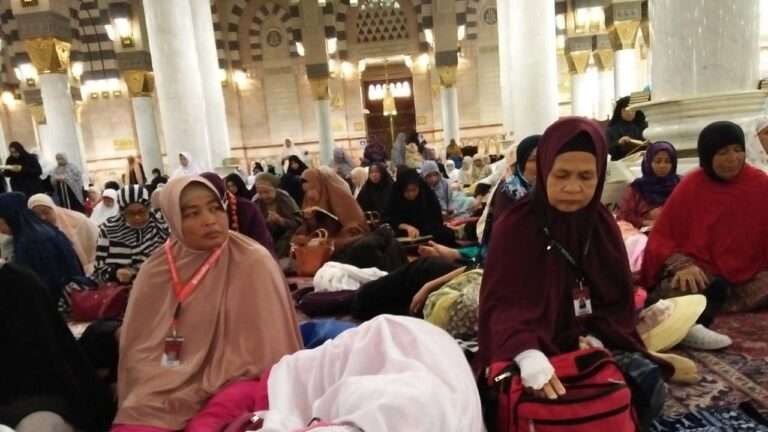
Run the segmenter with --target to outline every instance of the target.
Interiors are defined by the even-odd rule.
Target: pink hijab
[[[239,379],[256,377],[285,355],[300,350],[301,344],[296,317],[282,273],[269,252],[260,245],[238,233],[230,231],[221,256],[183,305],[177,324],[178,334],[184,337],[180,367],[168,368],[161,365],[165,338],[169,335],[173,313],[177,304],[164,251],[160,249],[143,265],[134,284],[121,334],[118,388],[119,408],[115,423],[129,425],[144,425],[179,431],[203,406],[208,399],[226,384]],[[185,284],[209,255],[209,251],[197,251],[185,246],[180,205],[182,191],[192,183],[201,183],[218,196],[214,187],[204,178],[187,176],[174,179],[162,190],[159,201],[172,233],[170,242],[181,281]]]

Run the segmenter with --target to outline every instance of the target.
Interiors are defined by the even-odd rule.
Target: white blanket
[[[270,410],[261,414],[266,418],[263,432],[281,432],[299,430],[314,418],[335,422],[350,422],[366,432],[482,432],[483,428],[480,400],[471,370],[456,342],[444,331],[422,320],[412,318],[383,315],[344,333],[314,350],[305,350],[282,358],[271,370],[268,383],[269,388]]]
[[[360,268],[350,265],[337,262],[326,262],[316,273],[313,280],[314,288],[316,292],[329,292],[349,290],[357,290],[363,284],[380,278],[387,275],[387,273],[376,268]]]

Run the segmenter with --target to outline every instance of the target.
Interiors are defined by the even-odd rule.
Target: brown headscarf
[[[119,408],[115,423],[150,426],[179,431],[203,406],[207,400],[227,383],[243,378],[257,376],[285,355],[300,350],[301,344],[297,322],[283,275],[267,249],[238,233],[230,231],[220,258],[184,303],[177,324],[178,334],[184,338],[180,367],[168,368],[161,365],[165,337],[169,335],[172,318],[177,302],[164,252],[160,249],[143,265],[134,284],[121,334],[118,388]],[[190,183],[201,183],[218,196],[215,188],[202,177],[181,177],[171,181],[161,192],[161,207],[172,233],[171,240],[172,250],[181,280],[186,283],[209,255],[209,251],[196,251],[185,245],[181,229],[182,223],[180,200],[183,191]]]
[[[334,172],[330,170],[312,168],[304,171],[302,175],[303,181],[310,184],[311,188],[319,192],[318,201],[313,201],[306,194],[303,203],[303,210],[312,207],[319,207],[337,216],[343,228],[341,232],[336,235],[340,237],[354,237],[368,232],[368,227],[362,210],[352,194],[348,184]]]

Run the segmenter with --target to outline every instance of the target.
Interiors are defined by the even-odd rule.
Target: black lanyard
[[[577,282],[582,285],[585,280],[585,275],[583,270],[579,264],[563,245],[552,238],[548,227],[544,227],[544,232],[548,241],[547,250],[549,251],[553,247],[555,247],[570,265],[572,269],[576,274]],[[589,235],[583,252],[582,259],[588,254],[591,243],[591,235]]]

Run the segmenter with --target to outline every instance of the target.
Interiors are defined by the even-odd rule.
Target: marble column
[[[593,54],[595,63],[598,69],[598,93],[597,118],[603,120],[612,116],[613,108],[615,97],[614,74],[614,53],[609,44],[607,39],[607,35],[603,35],[597,37],[597,48]]]
[[[594,98],[595,94],[592,88],[592,81],[587,71],[592,55],[592,37],[585,37],[571,37],[566,42],[565,53],[571,77],[571,99],[572,115],[587,117],[592,117],[593,113]]]
[[[194,39],[194,28],[189,0],[144,0],[144,5],[149,43],[157,89],[158,103],[162,121],[162,129],[169,161],[169,173],[179,166],[178,153],[184,151],[189,152],[196,163],[205,171],[213,168],[208,142],[207,118],[202,80],[199,71],[200,65],[196,49],[190,49],[190,44]]]
[[[64,153],[70,162],[78,166],[85,175],[86,170],[78,136],[73,100],[70,92],[68,76],[63,73],[49,73],[40,75],[40,86],[48,129],[50,133],[43,137],[41,155],[46,158],[54,160],[57,153]]]
[[[333,159],[333,153],[335,145],[333,134],[331,119],[331,110],[329,97],[328,78],[310,78],[310,84],[314,100],[318,132],[319,149],[320,165],[330,165]]]
[[[611,45],[614,51],[614,77],[615,95],[617,99],[629,95],[633,92],[639,90],[637,83],[637,68],[639,67],[638,54],[636,44],[643,14],[643,2],[639,0],[614,0],[605,9],[606,22]]]
[[[651,80],[653,84],[652,102],[631,106],[645,112],[650,126],[646,131],[646,137],[652,140],[667,139],[680,149],[695,149],[699,131],[709,123],[718,120],[730,120],[740,124],[751,139],[756,139],[753,132],[755,120],[765,116],[766,94],[757,89],[759,78],[759,0],[744,0],[737,2],[714,2],[706,0],[690,0],[683,2],[672,0],[650,0],[651,45],[654,49]]]
[[[220,79],[220,73],[211,10],[210,0],[190,0],[199,67],[199,72],[202,79],[203,92],[208,128],[209,144],[213,166],[221,166],[226,158],[230,158],[230,139],[224,97]]]
[[[559,102],[555,8],[555,1],[505,0],[498,2],[498,19],[502,92],[503,118],[505,129],[513,132],[517,142],[529,135],[543,133],[545,129],[559,117],[558,100]]]
[[[457,88],[455,87],[456,81],[457,66],[438,66],[437,68],[441,84],[441,110],[443,133],[443,141],[445,149],[453,138],[456,142],[460,142],[459,105]]]
[[[155,115],[154,102],[152,96],[154,89],[154,77],[152,72],[143,70],[130,70],[122,72],[131,98],[136,132],[142,162],[148,174],[154,167],[165,173],[161,146],[158,135]]]
[[[637,75],[639,64],[636,51],[633,47],[632,49],[622,49],[615,52],[614,80],[615,92],[617,98],[628,96],[633,92],[640,89],[637,86]]]

